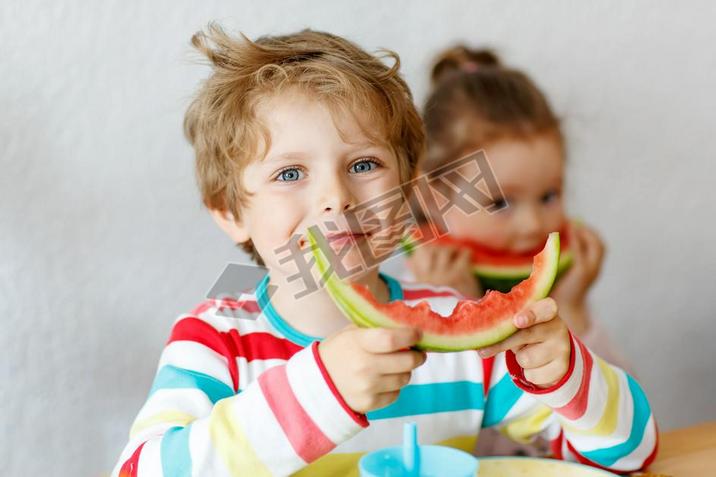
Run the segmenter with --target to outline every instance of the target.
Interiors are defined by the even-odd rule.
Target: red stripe
[[[550,442],[550,446],[553,457],[557,459],[563,459],[562,449],[563,437],[563,431],[560,430],[560,432],[556,439],[555,439]]]
[[[142,443],[134,452],[130,458],[123,464],[119,472],[119,477],[136,477],[138,474],[138,463],[141,451],[145,443]]]
[[[296,453],[308,464],[331,451],[336,446],[319,428],[298,401],[288,381],[286,366],[276,366],[262,373],[258,379],[261,388],[268,404]]]
[[[584,367],[581,382],[577,392],[571,401],[564,406],[556,409],[554,411],[571,420],[576,420],[583,416],[586,411],[590,386],[593,360],[591,354],[581,342],[582,341],[576,340],[583,358]]]
[[[482,360],[483,376],[483,392],[485,397],[487,397],[491,381],[492,370],[494,365],[495,360],[494,356]]]
[[[414,300],[427,298],[440,297],[454,297],[459,298],[457,292],[452,290],[439,290],[441,291],[426,289],[413,289],[403,288],[403,300]]]
[[[270,333],[264,332],[257,332],[240,335],[237,330],[230,330],[229,333],[236,347],[236,356],[240,356],[246,358],[248,362],[255,360],[278,359],[288,360],[296,353],[304,348],[286,339],[276,337]]]
[[[260,308],[256,300],[252,298],[248,299],[225,298],[217,300],[212,299],[206,300],[198,305],[198,306],[191,311],[191,315],[199,315],[211,309],[216,309],[220,311],[226,308],[233,310],[241,309],[251,313],[259,313]]]
[[[167,344],[178,341],[190,341],[202,344],[207,347],[226,358],[233,386],[234,393],[238,391],[239,379],[234,350],[230,339],[226,339],[226,333],[221,333],[209,324],[195,317],[188,317],[177,322],[172,330],[170,337]]]
[[[336,387],[325,366],[321,358],[318,349],[318,342],[314,342],[312,345],[313,356],[317,363],[322,376],[333,394],[341,406],[351,417],[354,421],[363,427],[368,427],[369,423],[365,414],[355,412],[346,402]]]
[[[187,317],[176,323],[171,333],[168,343],[179,341],[192,341],[203,345],[226,358],[233,385],[234,391],[238,392],[239,379],[236,358],[243,357],[249,362],[253,360],[278,359],[287,360],[303,348],[287,340],[265,332],[259,332],[242,335],[235,329],[224,332],[220,332],[208,323],[196,317]]]
[[[567,371],[563,377],[555,384],[547,388],[541,388],[527,380],[524,376],[524,371],[519,364],[513,351],[508,349],[505,353],[505,358],[508,371],[514,382],[518,387],[532,394],[545,394],[553,392],[562,387],[571,377],[575,367],[576,353],[574,349],[574,341],[577,341],[570,332],[570,360]]]

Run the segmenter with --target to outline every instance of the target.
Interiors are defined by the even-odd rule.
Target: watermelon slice
[[[507,293],[516,285],[531,275],[533,259],[540,249],[522,253],[513,253],[491,248],[471,240],[454,238],[448,235],[444,235],[431,242],[437,244],[451,245],[471,250],[473,267],[473,272],[485,290],[495,290]],[[570,248],[570,242],[566,227],[560,232],[561,244],[561,250],[558,268],[557,278],[571,266],[573,258]],[[401,244],[404,251],[410,256],[415,248],[413,237],[403,237]]]
[[[333,273],[329,258],[332,254],[323,236],[315,234],[309,228],[308,237],[320,273],[324,278],[327,291],[344,315],[357,325],[363,327],[415,327],[423,330],[423,336],[416,348],[432,351],[455,351],[481,348],[501,341],[517,331],[512,318],[530,304],[547,296],[554,282],[557,273],[560,251],[559,232],[551,233],[543,250],[534,257],[532,272],[528,278],[517,285],[508,294],[492,290],[479,300],[460,300],[449,317],[444,317],[432,310],[427,302],[421,302],[414,306],[410,306],[401,301],[394,301],[386,304],[378,303],[364,285],[347,283]]]

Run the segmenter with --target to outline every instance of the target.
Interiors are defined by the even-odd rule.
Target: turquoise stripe
[[[212,403],[215,403],[221,399],[231,396],[235,394],[232,388],[215,378],[206,374],[193,371],[169,365],[166,365],[161,368],[156,377],[150,392],[150,396],[159,389],[171,389],[186,388],[199,389],[205,393]]]
[[[608,467],[612,465],[618,460],[628,455],[634,451],[642,441],[648,421],[651,415],[650,407],[647,399],[643,391],[639,385],[631,376],[627,375],[628,384],[634,403],[634,413],[632,421],[631,431],[629,437],[625,442],[611,447],[582,453],[584,457],[603,466]]]
[[[484,402],[482,384],[468,381],[456,381],[456,382],[408,385],[401,389],[398,399],[386,407],[367,413],[368,420],[376,420],[415,415],[466,410],[483,410]]]
[[[403,300],[404,298],[403,291],[399,281],[388,275],[381,272],[379,272],[379,277],[387,284],[389,292],[389,301]]]
[[[485,413],[482,424],[482,428],[490,427],[502,422],[510,410],[515,404],[523,393],[514,383],[507,372],[500,381],[494,386],[489,391],[485,408]]]
[[[160,452],[163,475],[167,476],[190,477],[192,473],[192,465],[189,447],[189,436],[190,428],[176,427],[172,427],[166,431],[162,439]]]
[[[255,290],[257,301],[264,315],[271,325],[282,335],[287,339],[295,344],[306,347],[315,341],[322,341],[322,337],[311,336],[301,332],[296,329],[283,319],[273,306],[268,295],[267,290],[270,275],[266,274],[258,283]],[[403,300],[403,291],[399,281],[383,273],[379,273],[379,277],[386,283],[389,291],[389,301]]]
[[[269,298],[267,291],[270,276],[266,274],[257,285],[255,292],[259,306],[270,324],[282,335],[290,341],[303,347],[309,346],[312,342],[321,340],[321,338],[308,335],[297,330],[284,320],[274,308]]]

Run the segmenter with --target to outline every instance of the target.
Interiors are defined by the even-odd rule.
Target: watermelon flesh
[[[516,285],[529,276],[532,270],[533,256],[538,253],[541,249],[520,253],[514,253],[492,248],[472,240],[455,238],[448,235],[444,235],[434,240],[436,245],[451,245],[460,248],[468,248],[471,252],[471,259],[473,266],[473,272],[484,290],[495,290],[503,292],[508,292]],[[569,236],[566,226],[560,232],[561,253],[559,261],[557,279],[571,266],[573,258],[570,248]],[[413,237],[404,237],[402,241],[403,250],[410,256],[415,248]]]
[[[330,268],[329,247],[325,239],[309,230],[308,237],[320,272],[325,278],[325,286],[330,296],[348,319],[362,327],[384,327],[388,328],[413,327],[421,329],[424,334],[415,348],[431,351],[456,351],[481,348],[502,341],[518,330],[513,323],[513,317],[532,303],[547,296],[554,282],[558,268],[560,249],[559,232],[551,233],[542,251],[534,257],[531,275],[506,293],[492,290],[479,300],[460,300],[449,316],[445,317],[433,311],[427,302],[421,302],[413,307],[399,300],[384,304],[377,302],[365,286],[345,282],[332,273],[325,277]]]

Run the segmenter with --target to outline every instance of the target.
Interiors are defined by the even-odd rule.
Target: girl
[[[565,143],[559,121],[542,92],[523,72],[504,66],[493,52],[460,46],[444,51],[432,69],[432,91],[423,110],[428,137],[428,155],[423,167],[425,174],[473,151],[483,149],[504,195],[498,212],[465,214],[454,208],[444,217],[450,237],[437,243],[418,246],[406,262],[416,281],[451,286],[467,297],[481,297],[485,289],[473,273],[471,246],[481,247],[506,256],[531,256],[543,246],[549,232],[560,230],[569,240],[569,251],[572,256],[571,266],[559,277],[551,295],[557,302],[563,317],[572,331],[601,356],[619,366],[623,361],[610,345],[604,333],[590,318],[586,301],[588,291],[598,276],[603,259],[604,245],[594,228],[568,221],[563,198]],[[481,432],[481,453],[515,453],[496,440],[487,445]]]

